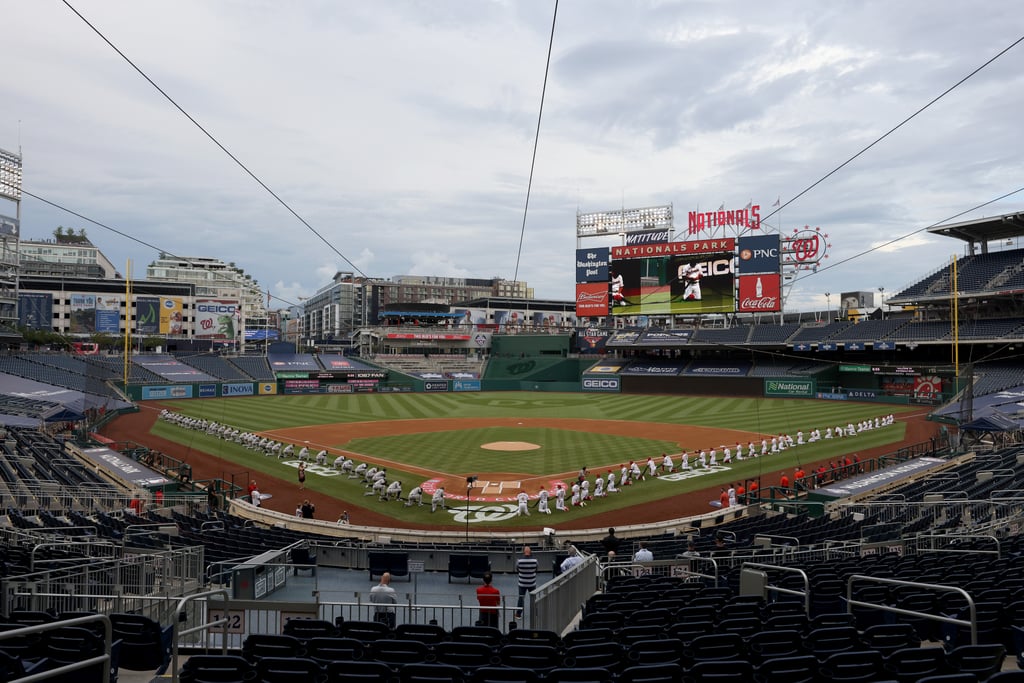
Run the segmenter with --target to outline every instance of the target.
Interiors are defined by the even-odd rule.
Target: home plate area
[[[541,484],[553,493],[557,484],[569,488],[563,479],[544,480],[537,478],[526,480],[519,478],[506,478],[501,475],[479,475],[470,488],[466,479],[448,478],[435,478],[422,482],[425,497],[432,495],[442,485],[445,489],[445,497],[449,500],[468,500],[472,502],[514,502],[518,493],[524,489],[531,499],[537,499]]]

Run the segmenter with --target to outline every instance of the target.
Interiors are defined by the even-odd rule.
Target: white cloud
[[[0,85],[0,147],[25,151],[25,189],[152,244],[142,246],[27,197],[21,214],[25,237],[47,237],[57,225],[84,227],[116,265],[132,258],[136,272],[159,251],[221,257],[295,298],[317,291],[337,272],[358,269],[376,278],[404,274],[511,278],[517,272],[544,298],[571,299],[575,213],[672,202],[679,227],[696,207],[788,200],[1016,38],[1017,8],[994,0],[963,4],[861,2],[829,5],[784,0],[778,3],[563,0],[560,7],[526,232],[518,246],[552,11],[551,2],[433,3],[391,0],[372,4],[313,1],[297,4],[180,1],[171,10],[122,0],[81,0],[74,5],[353,264],[346,263],[213,145],[67,9],[55,3],[8,3],[4,6],[6,74]],[[835,243],[830,265],[1016,188],[1023,173],[1016,92],[1024,91],[1024,47],[1018,47],[782,212],[783,230],[806,224],[827,230]],[[790,305],[815,305],[823,292],[898,288],[942,265],[962,244],[922,234],[798,281]],[[1020,196],[983,210],[990,214],[1022,208]]]

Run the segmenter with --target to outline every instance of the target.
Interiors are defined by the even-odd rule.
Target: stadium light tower
[[[20,228],[22,189],[22,156],[0,148],[0,201],[0,232],[0,336],[15,335],[19,318],[18,314],[20,254]],[[4,210],[12,202],[14,206],[14,217],[3,216]]]
[[[880,302],[881,319],[884,320],[885,318],[885,308],[884,295],[885,287],[879,287],[878,290],[880,294]]]
[[[826,323],[831,322],[830,292],[825,292],[826,299],[827,303],[826,308]]]

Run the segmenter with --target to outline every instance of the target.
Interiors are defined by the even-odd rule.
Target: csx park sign
[[[766,379],[764,386],[764,394],[768,397],[800,397],[811,398],[815,397],[816,391],[816,382],[812,379]]]
[[[582,390],[586,392],[620,392],[620,377],[596,376],[586,376],[582,378],[581,385]]]

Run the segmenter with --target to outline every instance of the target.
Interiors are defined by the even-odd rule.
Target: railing
[[[801,577],[803,581],[804,587],[803,591],[797,590],[775,585],[767,582],[764,585],[765,590],[790,595],[799,596],[803,598],[805,614],[810,617],[810,609],[811,593],[809,577],[804,571],[799,568],[750,562],[746,562],[741,565],[741,572],[750,569],[761,569],[770,570],[778,572],[795,574]]]
[[[5,640],[49,631],[66,627],[71,627],[95,622],[99,622],[103,625],[105,646],[103,654],[88,658],[81,661],[53,668],[41,673],[31,675],[17,679],[17,683],[32,683],[52,679],[67,673],[83,670],[93,665],[102,664],[102,675],[99,683],[109,683],[111,672],[111,656],[112,628],[110,620],[107,616],[100,614],[82,616],[57,622],[24,627],[0,632],[0,643]]]
[[[920,619],[926,619],[961,626],[965,626],[970,629],[972,646],[978,644],[977,621],[975,604],[969,593],[959,587],[899,580],[861,575],[851,575],[847,581],[847,612],[852,615],[854,607],[863,607]],[[853,599],[853,585],[858,581],[877,583],[894,586],[911,587],[938,592],[947,592],[957,593],[965,599],[968,605],[969,619],[965,620],[930,613],[904,609],[887,605],[867,602]]]

